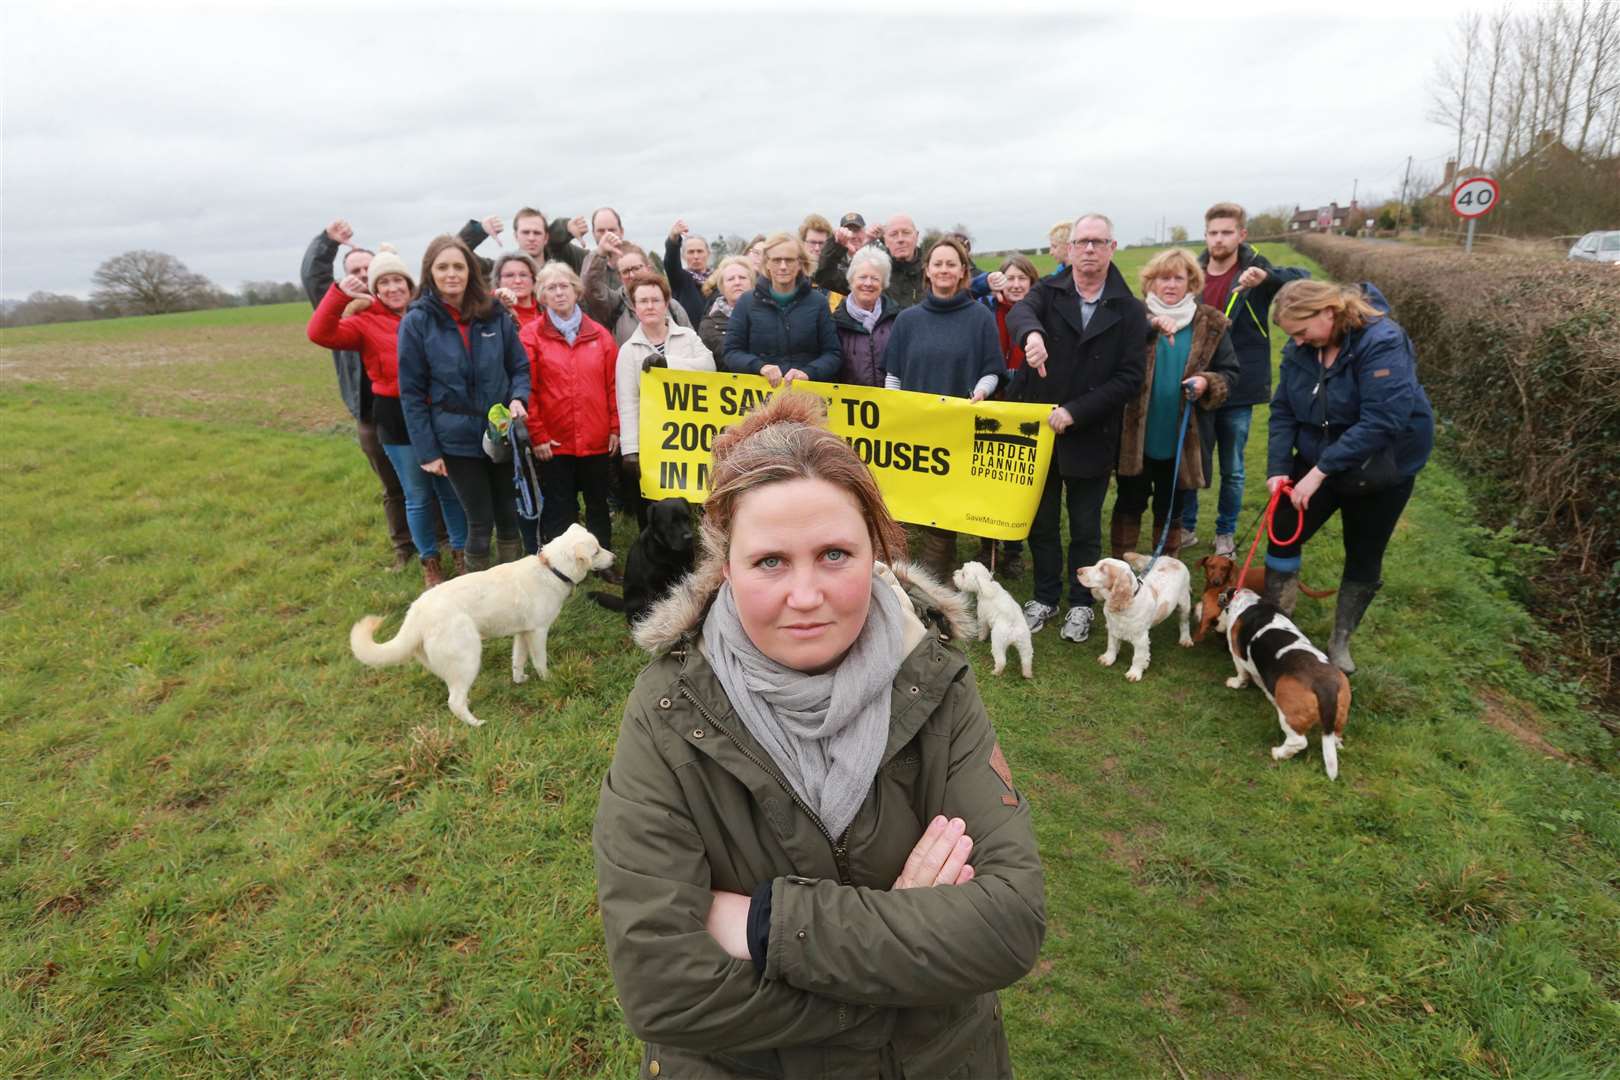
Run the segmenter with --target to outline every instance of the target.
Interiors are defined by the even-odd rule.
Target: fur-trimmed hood
[[[705,558],[694,571],[682,579],[633,628],[633,638],[639,646],[656,656],[667,652],[683,638],[696,635],[723,580],[723,561]],[[878,561],[876,571],[908,600],[918,625],[908,629],[905,644],[908,653],[929,629],[953,639],[966,640],[974,634],[974,623],[960,594],[938,581],[917,563],[905,562],[889,566]]]

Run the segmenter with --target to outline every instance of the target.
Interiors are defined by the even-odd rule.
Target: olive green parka
[[[997,991],[1033,967],[1045,930],[1043,878],[1027,804],[1015,789],[965,658],[949,641],[972,631],[959,598],[908,565],[880,572],[912,601],[904,660],[893,684],[889,738],[871,790],[845,836],[834,838],[783,781],[769,755],[741,724],[698,645],[702,620],[720,583],[717,565],[690,576],[637,627],[636,640],[658,656],[639,676],[626,707],[612,767],[604,780],[593,836],[601,911],[618,995],[630,1027],[646,1043],[640,1075],[647,1077],[931,1078],[1012,1076]],[[976,876],[965,885],[897,890],[890,888],[929,821],[938,814],[965,818]],[[771,881],[771,918],[765,968],[729,957],[705,930],[713,889],[749,894]]]

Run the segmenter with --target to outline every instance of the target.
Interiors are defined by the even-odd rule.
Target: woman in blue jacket
[[[490,567],[491,535],[499,529],[502,561],[521,554],[510,466],[493,463],[482,451],[482,438],[491,406],[506,401],[517,423],[523,421],[530,392],[529,363],[513,319],[492,298],[481,267],[461,240],[443,234],[428,244],[421,272],[421,293],[400,322],[398,355],[400,399],[410,440],[424,471],[449,478],[469,520],[465,559],[470,572]]]
[[[1415,353],[1406,332],[1389,316],[1390,305],[1373,285],[1349,286],[1300,279],[1284,286],[1275,299],[1272,319],[1292,340],[1284,351],[1270,414],[1267,487],[1274,493],[1284,482],[1293,481],[1292,498],[1279,502],[1275,524],[1276,535],[1291,536],[1302,513],[1305,525],[1300,540],[1288,545],[1270,544],[1266,560],[1266,598],[1290,615],[1296,598],[1301,548],[1337,510],[1342,511],[1345,562],[1328,656],[1345,673],[1355,672],[1348,642],[1381,584],[1382,556],[1433,445],[1434,427],[1432,408],[1417,378]]]
[[[810,285],[811,264],[798,239],[789,233],[776,233],[764,241],[764,275],[752,292],[743,294],[736,303],[725,332],[722,367],[726,371],[762,375],[774,386],[783,380],[801,379],[826,382],[834,380],[842,363],[840,343],[826,296]]]

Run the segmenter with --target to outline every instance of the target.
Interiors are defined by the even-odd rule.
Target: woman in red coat
[[[416,290],[404,261],[390,245],[382,244],[368,269],[368,280],[353,274],[332,285],[312,315],[306,331],[311,341],[325,348],[358,351],[374,395],[374,414],[379,440],[400,481],[404,493],[407,522],[422,565],[425,587],[430,588],[444,580],[439,553],[433,499],[437,499],[459,570],[468,534],[464,511],[448,479],[425,472],[409,438],[400,401],[398,379],[398,333],[401,319]]]
[[[610,332],[586,315],[578,303],[585,290],[579,277],[568,265],[554,261],[541,268],[537,283],[543,314],[523,329],[520,339],[530,358],[532,391],[527,422],[539,468],[543,505],[537,527],[524,521],[525,541],[531,551],[562,533],[577,518],[579,497],[584,496],[586,525],[604,549],[611,549],[611,520],[607,499],[611,481],[611,456],[618,449],[619,429],[615,387],[617,347]],[[611,580],[610,571],[599,575]]]
[[[535,288],[539,265],[534,258],[523,252],[505,252],[494,260],[490,278],[496,284],[495,297],[513,317],[521,330],[540,317],[540,308],[535,293]]]

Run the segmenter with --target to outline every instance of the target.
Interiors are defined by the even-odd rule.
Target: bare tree
[[[1581,67],[1586,45],[1585,33],[1590,14],[1590,0],[1581,0],[1577,14],[1571,15],[1569,6],[1555,5],[1555,24],[1562,61],[1559,73],[1562,80],[1562,87],[1559,98],[1556,133],[1561,137],[1568,131],[1573,89]]]
[[[1482,165],[1491,155],[1493,129],[1497,116],[1499,87],[1505,89],[1504,65],[1507,59],[1509,30],[1511,19],[1511,8],[1504,6],[1491,15],[1487,28],[1486,59],[1486,97],[1483,109],[1483,123],[1482,144],[1484,148],[1480,161],[1473,163]]]
[[[92,317],[90,305],[76,296],[39,291],[35,291],[24,300],[9,305],[4,315],[3,324],[9,326],[20,326],[85,320]]]
[[[220,291],[204,276],[191,272],[179,259],[165,253],[147,250],[134,250],[112,257],[101,264],[92,276],[96,288],[91,299],[98,307],[115,310],[125,314],[158,314],[216,306]]]
[[[1575,149],[1580,153],[1586,149],[1590,131],[1594,120],[1604,106],[1603,98],[1611,93],[1620,93],[1620,82],[1605,89],[1604,84],[1620,77],[1620,63],[1615,59],[1620,52],[1620,4],[1608,3],[1603,5],[1594,13],[1589,38],[1591,45],[1591,60],[1585,84],[1586,97],[1582,107],[1580,134]]]
[[[1472,116],[1475,70],[1480,50],[1479,35],[1481,15],[1472,12],[1463,14],[1453,28],[1450,53],[1438,62],[1433,78],[1433,105],[1430,118],[1455,129],[1457,142],[1455,158],[1460,168],[1463,164],[1463,148]]]

